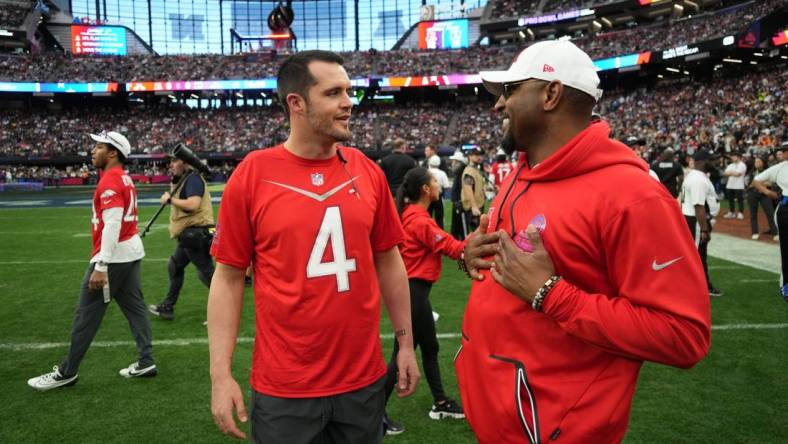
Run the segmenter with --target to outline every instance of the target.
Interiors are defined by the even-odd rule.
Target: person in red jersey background
[[[291,122],[290,136],[282,145],[250,153],[234,172],[224,191],[212,253],[218,263],[211,285],[208,306],[208,326],[212,387],[212,414],[219,429],[230,436],[245,438],[233,416],[234,412],[242,422],[248,420],[241,391],[230,370],[243,301],[244,271],[250,263],[254,266],[256,333],[251,374],[252,397],[250,415],[252,441],[262,443],[293,443],[328,442],[371,443],[382,441],[386,367],[379,337],[380,300],[382,295],[399,344],[397,390],[402,397],[414,392],[419,375],[413,348],[407,274],[397,246],[403,241],[403,232],[386,179],[379,167],[358,150],[338,145],[350,139],[351,85],[339,55],[324,51],[303,51],[285,60],[278,73],[278,94]]]
[[[521,151],[517,170],[507,178],[476,235],[470,239],[464,253],[464,264],[474,279],[463,323],[461,349],[455,361],[462,402],[470,424],[480,443],[538,443],[556,440],[568,443],[609,443],[621,441],[626,433],[632,399],[643,360],[684,368],[692,367],[708,353],[710,338],[710,305],[701,263],[676,201],[662,185],[649,177],[647,165],[624,145],[609,138],[610,128],[605,121],[590,122],[592,110],[601,94],[597,72],[589,56],[567,40],[535,43],[520,53],[508,71],[480,73],[487,89],[500,97],[496,106],[510,122],[503,145]]]
[[[136,190],[132,180],[124,171],[123,165],[131,150],[128,140],[120,133],[110,131],[90,136],[96,143],[91,153],[92,163],[102,173],[93,198],[91,229],[93,247],[89,266],[83,278],[79,302],[74,319],[69,350],[64,361],[51,372],[28,380],[28,384],[36,390],[44,391],[59,387],[74,385],[77,381],[77,372],[81,362],[101,324],[110,300],[114,297],[128,321],[137,346],[139,360],[118,373],[126,378],[155,376],[157,371],[152,354],[152,334],[142,293],[140,268],[144,250],[137,228],[138,219]]]
[[[461,257],[465,243],[457,240],[440,228],[435,220],[431,218],[428,211],[432,203],[441,198],[441,187],[431,170],[421,167],[417,167],[407,172],[397,192],[396,203],[402,219],[405,236],[401,249],[409,280],[414,346],[421,348],[422,363],[434,402],[428,414],[430,418],[437,420],[448,418],[463,419],[464,415],[462,408],[457,402],[449,398],[444,391],[438,361],[439,346],[432,309],[429,296],[432,285],[440,278],[442,266],[441,260],[444,255],[456,260]],[[386,386],[387,401],[393,391],[396,380],[396,357],[399,347],[395,340],[392,359],[389,363]],[[387,423],[387,434],[394,435],[404,431],[404,427],[390,419]]]

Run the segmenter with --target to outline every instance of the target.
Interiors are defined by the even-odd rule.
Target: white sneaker
[[[736,214],[729,212],[723,216],[723,218],[728,219],[732,219],[736,216],[734,215]]]
[[[736,218],[739,220],[743,220],[744,218],[743,213],[739,212],[738,214],[737,212]]]
[[[775,242],[779,242],[779,235],[775,235],[773,238],[773,239]]]
[[[157,370],[155,364],[152,364],[144,368],[140,368],[137,361],[128,367],[120,370],[119,373],[122,376],[126,378],[141,377],[152,377],[157,374]]]
[[[753,234],[751,237],[752,240],[758,240],[759,238],[759,234],[755,233],[757,234]]]
[[[440,314],[434,311],[432,311],[432,315],[435,323],[436,322],[439,320],[440,316]]]
[[[76,384],[78,376],[78,374],[68,378],[63,377],[60,372],[58,366],[53,366],[53,371],[33,378],[28,379],[27,383],[31,387],[39,391],[47,391],[58,387],[69,386]]]

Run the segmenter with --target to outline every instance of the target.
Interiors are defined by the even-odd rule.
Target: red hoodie
[[[707,354],[710,341],[710,312],[708,292],[701,263],[680,208],[664,187],[649,177],[646,165],[625,145],[609,139],[609,124],[599,121],[586,129],[532,170],[522,161],[522,170],[510,175],[490,207],[490,231],[501,229],[518,234],[531,223],[542,227],[542,239],[561,280],[546,297],[542,314],[497,284],[487,270],[482,281],[473,283],[464,319],[460,351],[455,362],[462,400],[469,423],[481,443],[545,442],[556,439],[563,443],[609,443],[623,440],[639,370],[645,360],[689,369]],[[504,204],[504,194],[515,181]]]
[[[449,234],[442,230],[423,207],[412,204],[405,208],[402,215],[402,222],[406,237],[400,247],[400,251],[407,270],[408,279],[421,279],[433,283],[439,279],[441,272],[441,255],[446,255],[454,259],[459,259],[466,243],[455,239]]]

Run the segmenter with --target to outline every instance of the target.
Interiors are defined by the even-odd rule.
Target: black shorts
[[[383,417],[385,405],[384,385],[386,377],[384,376],[372,384],[351,392],[325,397],[303,398],[282,398],[265,395],[253,390],[250,413],[251,433],[251,442],[259,444],[326,444],[330,443],[367,444],[380,444],[383,438]]]

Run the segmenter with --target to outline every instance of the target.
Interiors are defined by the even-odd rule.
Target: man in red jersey
[[[514,170],[513,166],[504,150],[500,147],[496,153],[496,159],[492,166],[491,174],[494,182],[496,192],[499,192],[501,185],[508,175]]]
[[[350,140],[351,84],[338,55],[324,51],[303,51],[287,59],[279,69],[277,89],[292,126],[289,138],[282,145],[250,153],[234,172],[224,192],[212,252],[217,262],[208,301],[208,326],[212,387],[212,414],[219,429],[230,436],[246,438],[235,422],[234,411],[243,423],[247,420],[242,393],[230,370],[241,315],[245,267],[254,265],[254,289],[256,312],[256,332],[251,373],[251,433],[253,442],[290,444],[318,442],[379,443],[383,437],[384,384],[386,369],[379,338],[380,298],[384,300],[399,344],[397,389],[401,397],[414,392],[419,375],[413,347],[407,274],[397,247],[404,235],[387,183],[380,168],[355,149],[342,147],[337,143]]]
[[[101,176],[93,198],[91,229],[93,244],[92,257],[82,283],[80,297],[73,324],[69,351],[60,366],[54,366],[53,371],[28,380],[28,384],[36,390],[44,391],[59,387],[73,385],[77,382],[79,366],[99,328],[110,300],[114,298],[127,318],[137,346],[138,361],[118,372],[126,378],[155,376],[157,371],[152,354],[152,334],[141,287],[140,266],[144,250],[137,228],[138,219],[136,190],[130,177],[124,173],[123,165],[131,150],[128,140],[120,133],[111,131],[89,136],[97,142],[92,151],[92,163],[100,172]]]
[[[474,279],[463,323],[461,349],[455,362],[463,405],[470,424],[481,443],[529,442],[604,443],[620,442],[626,433],[630,409],[640,368],[646,360],[683,368],[692,367],[707,354],[710,340],[709,300],[701,263],[677,203],[663,186],[649,177],[647,165],[624,145],[609,138],[609,125],[603,121],[590,123],[592,110],[601,93],[595,68],[589,56],[568,41],[548,41],[534,44],[522,51],[508,71],[480,73],[487,89],[500,96],[497,106],[510,121],[504,145],[522,151],[517,170],[508,177],[477,234],[469,242],[464,254],[465,265]]]

